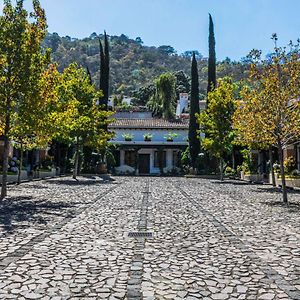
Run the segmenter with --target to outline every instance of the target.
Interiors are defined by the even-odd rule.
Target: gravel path
[[[260,299],[264,300],[281,299],[300,299],[300,195],[296,192],[290,195],[291,205],[287,207],[281,204],[281,195],[268,186],[243,184],[237,181],[226,181],[222,183],[213,180],[176,178],[130,177],[117,177],[110,180],[80,178],[77,182],[68,177],[28,183],[10,187],[8,198],[0,204],[0,299],[185,299]]]

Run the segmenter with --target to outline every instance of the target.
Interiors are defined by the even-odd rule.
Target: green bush
[[[283,165],[284,165],[285,173],[287,174],[291,174],[293,170],[297,169],[297,167],[295,159],[293,157],[289,157],[285,159]]]
[[[53,162],[53,158],[49,156],[46,156],[40,163],[39,169],[41,170],[50,171],[51,171],[51,170],[54,166]]]
[[[232,168],[228,166],[225,168],[225,172],[224,172],[226,176],[232,176],[236,175],[236,171]]]
[[[249,149],[244,149],[240,151],[243,157],[242,170],[246,173],[254,173],[256,172],[253,161],[251,155],[251,150]]]
[[[243,168],[242,165],[238,165],[237,167],[237,171],[239,174],[242,170],[243,172]]]

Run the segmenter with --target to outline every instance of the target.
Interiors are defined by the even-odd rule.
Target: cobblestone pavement
[[[117,177],[111,180],[79,178],[79,182],[64,178],[29,183],[10,187],[8,198],[0,204],[0,299],[194,299],[300,299],[300,193],[294,192],[290,195],[291,205],[287,207],[281,204],[281,195],[269,186],[244,184],[237,181],[226,181],[222,183],[213,180],[176,178]]]

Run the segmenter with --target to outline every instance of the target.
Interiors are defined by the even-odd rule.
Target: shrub
[[[289,157],[285,159],[283,164],[285,169],[285,173],[287,174],[291,174],[291,172],[296,169],[297,169],[296,163],[294,158],[293,157]]]
[[[291,175],[294,176],[300,176],[300,171],[297,169],[295,169],[291,171]]]
[[[249,149],[244,149],[240,151],[243,157],[242,170],[246,173],[254,173],[256,172],[253,161],[251,155],[251,150]]]
[[[225,175],[229,176],[233,176],[236,175],[236,171],[232,168],[228,166],[225,168]]]
[[[280,173],[280,163],[279,165],[276,161],[273,165],[274,172],[278,173],[279,171]]]
[[[40,165],[40,169],[44,170],[48,170],[51,171],[51,170],[54,166],[52,157],[48,156],[47,156],[41,161]]]
[[[189,158],[190,156],[189,151],[189,147],[187,147],[181,154],[181,165],[185,168],[183,169],[187,169],[189,166],[190,158]]]
[[[237,167],[237,171],[239,174],[242,170],[243,172],[243,168],[242,165],[238,165]]]

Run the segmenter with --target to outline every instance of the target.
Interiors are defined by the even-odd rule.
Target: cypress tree
[[[100,100],[99,98],[99,103],[100,105],[104,105],[104,107],[107,111],[109,92],[109,71],[110,73],[109,62],[110,58],[109,57],[109,45],[108,38],[106,32],[104,32],[104,49],[100,39],[99,37],[100,58],[100,82],[99,86],[103,93],[103,95]]]
[[[109,93],[109,85],[110,69],[109,65],[110,63],[109,46],[108,38],[106,32],[104,32],[104,52],[105,60],[104,69],[105,79],[104,94],[104,98],[107,102],[108,101]],[[107,103],[106,104],[107,106]]]
[[[209,49],[208,68],[208,82],[207,93],[211,91],[216,87],[216,58],[215,45],[214,26],[212,18],[210,14],[209,15]]]
[[[99,40],[100,56],[100,69],[99,84],[99,88],[103,93],[104,95],[104,81],[105,83],[104,77],[105,79],[104,71],[105,59],[103,47],[100,37],[99,36]],[[104,100],[105,99],[103,95],[99,100],[99,104],[102,105],[106,104],[105,103]]]
[[[90,84],[91,84],[92,86],[93,82],[91,74],[89,67],[87,65],[86,69]]]
[[[199,99],[199,85],[198,68],[195,53],[193,53],[192,61],[191,74],[191,91],[190,110],[189,133],[189,149],[191,164],[192,168],[195,169],[197,165],[197,158],[200,151],[200,142],[198,136],[199,125],[197,122],[196,113],[200,114]]]

